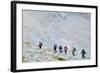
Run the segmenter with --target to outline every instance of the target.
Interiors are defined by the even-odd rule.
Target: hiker
[[[73,48],[72,53],[73,56],[75,56],[76,48]]]
[[[66,53],[67,55],[67,49],[68,49],[66,45],[64,48],[65,55]]]
[[[62,48],[61,44],[59,47],[60,53],[62,53],[63,46]]]
[[[43,42],[39,42],[39,48],[41,49],[43,44],[41,43]]]
[[[58,52],[56,51],[57,47],[56,43],[55,45],[54,43],[54,53]]]
[[[86,58],[85,57],[86,52],[83,48],[81,52],[82,55],[82,59]]]

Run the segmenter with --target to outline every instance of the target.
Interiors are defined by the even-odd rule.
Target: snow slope
[[[87,59],[90,59],[91,52],[90,54],[91,48],[91,36],[90,32],[91,32],[90,26],[91,28],[90,22],[91,14],[87,13],[83,13],[67,12],[60,12],[40,11],[33,11],[23,10],[23,62],[27,62],[48,61],[52,61],[59,60],[59,58],[63,58],[65,60],[81,60],[81,56],[80,53],[82,49],[85,49],[87,53],[86,56]],[[59,52],[55,54],[54,55],[53,49],[53,45],[55,44],[64,46],[67,45],[68,47],[68,53],[66,56],[64,53],[60,54]],[[77,50],[76,55],[77,56],[73,57],[71,52],[73,47],[76,47]],[[38,42],[42,42],[43,44],[43,46],[41,50],[38,48]]]

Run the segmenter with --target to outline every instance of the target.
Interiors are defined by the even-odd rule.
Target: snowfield
[[[90,30],[91,26],[90,24],[91,18],[91,14],[87,13],[83,13],[67,12],[59,12],[41,11],[23,10],[23,55],[22,60],[23,58],[23,63],[29,62],[33,62],[56,61],[61,61],[80,60],[84,60],[81,57],[81,53],[80,53],[82,49],[85,49],[86,51],[86,56],[85,60],[91,58],[91,28]],[[66,46],[68,47],[68,52],[67,54],[61,53],[59,53],[59,49],[57,47],[57,53],[54,53],[53,48],[55,43],[57,46],[62,45],[63,47]],[[75,53],[77,55],[73,56],[72,54],[72,50],[74,46],[77,49]],[[42,41],[43,45],[42,49],[39,49],[38,45],[40,41],[41,43]]]

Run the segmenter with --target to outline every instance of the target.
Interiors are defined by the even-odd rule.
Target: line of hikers
[[[60,53],[62,53],[64,49],[64,51],[64,53],[67,54],[68,48],[67,46],[64,46],[64,48],[60,45],[59,48],[55,43],[54,45],[54,53],[57,53],[57,48],[58,48]],[[84,60],[86,52],[84,49],[83,49],[82,48],[81,55]],[[72,50],[72,55],[75,56],[76,49],[75,46]],[[41,43],[43,42],[39,42],[39,48],[41,49],[43,44]]]

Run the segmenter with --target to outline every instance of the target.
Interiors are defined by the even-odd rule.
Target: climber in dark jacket
[[[67,50],[68,50],[67,46],[65,46],[64,49],[65,54],[67,54]]]
[[[73,48],[72,53],[73,56],[75,56],[76,48]]]
[[[39,42],[39,48],[41,49],[43,44],[41,43],[43,42]]]
[[[54,53],[58,52],[57,51],[57,46],[58,45],[54,44]]]
[[[62,48],[61,44],[59,47],[60,53],[62,53],[63,46]]]
[[[82,55],[82,59],[86,58],[85,57],[86,52],[83,48],[81,52]]]

